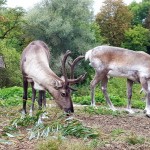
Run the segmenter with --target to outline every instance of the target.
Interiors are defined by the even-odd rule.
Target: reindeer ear
[[[61,82],[53,80],[55,81],[52,82],[52,86],[57,90],[63,86]]]
[[[63,76],[61,76],[61,78],[65,83],[65,77]]]

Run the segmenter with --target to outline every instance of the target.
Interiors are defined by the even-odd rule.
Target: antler
[[[84,74],[79,76],[77,79],[74,79],[74,70],[75,66],[78,62],[84,58],[84,56],[79,56],[71,63],[68,62],[68,63],[70,67],[70,78],[72,79],[69,79],[67,78],[66,67],[65,68],[66,61],[68,57],[71,53],[70,49],[69,51],[68,49],[64,55],[63,59],[62,60],[62,73],[65,81],[65,85],[78,83],[79,82],[83,81],[85,78],[87,73]]]
[[[81,75],[76,79],[68,79],[68,81],[71,85],[72,84],[78,83],[84,80],[86,76],[87,73],[83,73],[85,74]]]
[[[65,85],[67,85],[68,81],[67,76],[65,64],[68,56],[72,53],[71,52],[70,50],[67,50],[62,60],[62,73],[64,77],[65,81]]]
[[[68,62],[68,63],[70,67],[70,79],[74,79],[74,70],[75,66],[78,62],[84,58],[84,56],[78,56],[72,63]]]
[[[84,58],[84,56],[78,56],[72,63],[68,62],[68,63],[70,67],[70,79],[67,81],[71,84],[73,84],[83,81],[85,78],[87,73],[85,73],[76,79],[74,79],[74,70],[75,66],[78,62]]]

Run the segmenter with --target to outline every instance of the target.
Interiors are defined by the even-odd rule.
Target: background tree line
[[[47,43],[50,48],[51,53],[51,57],[50,64],[54,71],[59,75],[61,74],[60,70],[60,59],[65,51],[69,49],[72,51],[74,57],[85,53],[89,49],[99,45],[106,44],[114,46],[118,46],[128,48],[134,50],[138,50],[143,51],[150,53],[150,0],[143,0],[139,3],[133,2],[128,6],[121,0],[105,0],[97,15],[94,16],[92,5],[93,6],[92,0],[46,0],[42,0],[38,3],[31,9],[27,11],[20,7],[14,8],[8,8],[6,4],[6,0],[0,0],[0,53],[3,57],[5,62],[6,68],[0,70],[0,87],[5,87],[17,85],[20,87],[22,78],[21,79],[20,64],[20,56],[22,51],[24,47],[28,45],[30,41],[35,40],[42,40]],[[85,70],[88,70],[89,78],[91,73],[89,71],[87,63],[83,62],[79,65],[83,65],[77,69],[77,74],[79,74]]]

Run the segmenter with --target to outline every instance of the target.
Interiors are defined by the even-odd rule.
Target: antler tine
[[[76,79],[68,79],[68,81],[70,84],[74,84],[82,81],[85,79],[87,73],[83,73],[85,74],[81,75]]]
[[[66,53],[65,53],[63,58],[61,62],[62,62],[62,73],[64,77],[65,81],[65,84],[67,84],[67,76],[65,64],[68,56],[72,53],[71,52],[70,50],[67,50]]]
[[[68,63],[70,67],[70,79],[74,79],[74,70],[75,66],[80,60],[84,58],[84,56],[78,56],[72,63],[68,62]]]

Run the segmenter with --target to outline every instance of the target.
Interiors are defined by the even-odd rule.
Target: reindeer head
[[[71,79],[68,79],[67,76],[65,65],[67,58],[67,57],[72,53],[68,50],[65,54],[62,60],[62,71],[63,77],[60,81],[56,81],[55,84],[55,92],[53,92],[55,100],[59,107],[65,111],[65,112],[69,113],[74,112],[73,105],[71,97],[71,91],[74,90],[74,89],[69,86],[72,84],[73,84],[81,82],[83,80],[84,80],[86,73],[80,76],[76,79],[73,79],[73,73],[75,64],[77,64],[77,62],[83,58],[84,58],[84,56],[80,56],[75,59],[72,64],[70,62],[69,64],[71,68]]]

